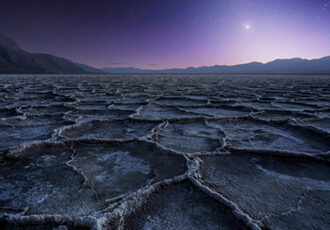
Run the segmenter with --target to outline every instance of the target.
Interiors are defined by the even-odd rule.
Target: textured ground
[[[330,229],[330,76],[249,76],[177,75],[39,76],[4,76],[0,77],[0,229],[47,229],[52,230],[85,229],[103,230],[112,229],[201,229]]]

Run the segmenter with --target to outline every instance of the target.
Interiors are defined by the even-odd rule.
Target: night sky
[[[109,0],[105,1],[99,0],[0,0],[0,32],[13,37],[26,51],[49,53],[83,63],[99,67],[124,67],[128,66],[154,69],[222,64],[235,64],[256,61],[264,62],[279,58],[301,57],[310,59],[330,55],[330,0],[209,0]]]

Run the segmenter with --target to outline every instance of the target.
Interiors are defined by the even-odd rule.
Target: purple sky
[[[124,67],[129,66],[153,69],[221,64],[235,64],[255,61],[266,62],[274,59],[298,57],[307,58],[317,58],[330,55],[330,0],[176,0],[106,0],[5,0],[1,0],[0,15],[0,32],[13,37],[26,51],[49,53],[83,63],[99,67]]]

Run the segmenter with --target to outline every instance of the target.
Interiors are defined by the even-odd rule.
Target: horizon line
[[[183,70],[191,68],[193,68],[198,69],[196,68],[211,67],[217,66],[224,67],[229,67],[248,64],[254,63],[265,64],[273,62],[279,60],[290,60],[297,59],[309,61],[313,60],[317,60],[322,59],[328,57],[330,57],[330,54],[325,56],[314,58],[304,58],[300,57],[286,58],[277,58],[270,61],[263,62],[259,61],[252,61],[234,64],[224,64],[204,65],[197,66],[177,67],[171,67],[155,69],[150,69],[141,67],[127,66],[117,66],[119,67],[112,66],[96,67],[92,65],[86,64],[92,67],[99,69],[134,69],[156,71],[166,70],[177,69]],[[85,64],[86,63],[79,63],[81,64]]]

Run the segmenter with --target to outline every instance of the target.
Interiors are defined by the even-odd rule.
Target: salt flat
[[[0,75],[0,229],[103,229],[323,229],[330,229],[330,169],[329,164],[330,142],[330,76],[240,75],[194,75],[131,74],[127,75]]]

